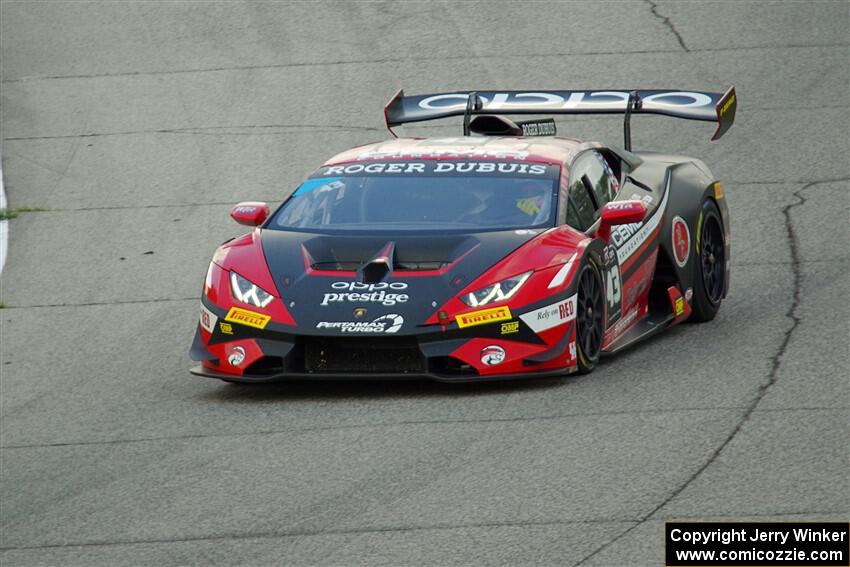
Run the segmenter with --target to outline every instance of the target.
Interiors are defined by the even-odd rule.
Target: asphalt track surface
[[[663,565],[663,522],[672,519],[847,520],[850,497],[848,450],[848,241],[848,109],[848,2],[675,2],[512,4],[341,3],[335,4],[107,4],[2,2],[2,156],[10,205],[48,208],[13,219],[8,262],[2,277],[2,466],[0,563],[4,566],[46,564],[454,564]],[[701,156],[724,182],[733,218],[732,291],[714,323],[683,326],[605,362],[591,376],[504,384],[453,386],[425,383],[281,384],[263,388],[229,385],[188,375],[188,356],[204,269],[216,244],[244,231],[227,217],[232,203],[253,198],[279,202],[305,173],[339,150],[384,138],[381,107],[398,86],[415,93],[461,88],[672,88],[717,90],[736,84],[739,100],[737,123],[721,142],[709,142],[712,126],[653,116],[633,119],[634,146]],[[620,144],[622,127],[615,117],[560,119],[561,133]],[[457,134],[459,121],[419,128],[416,133]]]

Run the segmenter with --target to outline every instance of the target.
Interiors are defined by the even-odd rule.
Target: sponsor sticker
[[[617,255],[619,264],[623,265],[629,257],[635,253],[640,247],[650,236],[658,226],[665,210],[670,192],[670,181],[668,177],[667,186],[665,190],[664,195],[657,209],[654,213],[646,222],[646,224],[636,223],[612,227],[611,238],[617,248]]]
[[[545,164],[517,162],[509,163],[490,161],[441,161],[429,160],[427,161],[382,162],[343,164],[324,167],[317,175],[321,178],[336,176],[356,175],[360,176],[379,175],[454,175],[461,174],[474,175],[478,174],[487,175],[510,174],[528,176],[546,176],[553,177],[557,175],[558,167]]]
[[[734,104],[736,100],[736,96],[733,94],[723,105],[719,110],[719,117],[722,118],[733,104]]]
[[[674,305],[675,315],[677,317],[683,315],[685,311],[685,302],[684,298],[680,296],[676,298]]]
[[[675,260],[678,266],[682,269],[687,263],[690,252],[690,233],[686,222],[680,217],[677,216],[673,218],[672,227],[672,241]]]
[[[465,157],[471,157],[475,159],[491,158],[498,159],[511,159],[524,160],[529,156],[529,152],[523,151],[499,150],[495,151],[486,147],[464,149],[455,148],[451,149],[442,149],[438,148],[426,149],[417,148],[396,150],[390,152],[373,150],[357,155],[358,160],[417,158],[454,159]],[[448,144],[467,143],[467,138],[443,138],[436,141]]]
[[[520,316],[520,319],[524,322],[536,333],[550,329],[575,319],[575,314],[577,295],[574,295],[566,299],[550,305],[531,311]]]
[[[506,354],[504,349],[497,345],[490,345],[481,350],[480,355],[482,363],[489,366],[493,365],[497,365],[504,361]]]
[[[233,333],[233,329],[231,323],[219,322],[219,326],[220,330],[223,334],[232,335]]]
[[[324,294],[321,306],[327,306],[332,303],[349,302],[379,303],[386,306],[391,306],[401,303],[406,303],[411,297],[405,293],[396,293],[407,289],[408,284],[403,282],[382,282],[371,284],[350,281],[346,282],[334,282],[331,286],[332,292]]]
[[[519,321],[509,321],[511,322],[502,323],[500,331],[502,335],[518,333],[519,331]]]
[[[625,317],[618,321],[612,329],[611,334],[614,337],[619,337],[629,326],[635,319],[638,314],[638,310],[636,306],[627,313]]]
[[[232,348],[228,357],[228,362],[233,366],[238,366],[245,360],[246,353],[243,347],[239,346],[236,346]]]
[[[271,318],[271,316],[235,307],[231,307],[224,320],[260,329],[266,328],[265,327]]]
[[[542,92],[497,92],[477,93],[483,104],[483,111],[494,111],[514,107],[541,111],[565,109],[598,109],[602,104],[607,108],[625,108],[630,95],[629,91],[544,91]],[[644,108],[665,109],[710,107],[714,102],[711,96],[701,92],[685,91],[662,91],[646,95],[641,98]],[[462,109],[466,107],[469,97],[468,93],[445,93],[426,96],[418,101],[418,106],[425,110],[439,110]]]
[[[518,124],[521,128],[523,136],[552,136],[556,135],[556,125],[554,119],[541,119],[543,120],[529,121],[525,121]]]
[[[217,316],[208,309],[201,303],[200,308],[200,316],[199,321],[202,328],[208,332],[212,334],[214,328],[217,321]]]
[[[724,198],[724,189],[720,181],[714,183],[714,195],[716,200],[720,200]]]
[[[316,329],[333,329],[338,330],[343,333],[383,333],[390,334],[398,332],[401,328],[404,322],[403,316],[396,314],[388,314],[377,318],[369,322],[366,321],[322,322],[317,323]]]
[[[703,215],[702,210],[699,212],[696,230],[696,246],[698,250],[700,249],[701,235],[701,230],[703,219]]]
[[[459,328],[463,328],[471,326],[480,325],[499,321],[511,319],[512,317],[510,310],[507,306],[499,307],[475,311],[456,316],[456,321]]]

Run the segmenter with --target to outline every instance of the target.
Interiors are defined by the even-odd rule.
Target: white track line
[[[0,272],[1,274],[6,260],[8,245],[8,237],[9,231],[8,227],[9,223],[6,219],[0,222]],[[0,165],[0,209],[5,209],[7,205],[6,197],[4,189],[2,170],[2,165]]]

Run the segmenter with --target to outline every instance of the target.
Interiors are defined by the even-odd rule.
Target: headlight
[[[464,295],[460,298],[464,303],[470,307],[482,306],[494,302],[502,301],[508,299],[513,296],[530,276],[532,271],[518,275],[486,287]]]
[[[261,288],[234,272],[231,272],[230,277],[231,291],[234,298],[244,303],[253,305],[262,308],[269,304],[272,300],[273,296]]]

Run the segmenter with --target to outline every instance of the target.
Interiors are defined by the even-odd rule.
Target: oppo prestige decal
[[[327,306],[333,303],[351,302],[379,303],[385,306],[392,306],[398,303],[406,303],[409,299],[409,295],[399,292],[407,289],[409,284],[402,282],[382,282],[371,284],[352,281],[348,282],[335,282],[331,284],[332,292],[324,294],[321,306]]]

